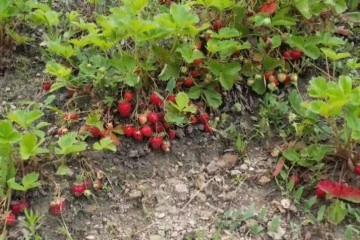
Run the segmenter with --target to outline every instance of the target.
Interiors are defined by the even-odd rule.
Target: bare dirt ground
[[[48,214],[49,203],[53,196],[53,186],[44,178],[44,185],[41,191],[37,190],[30,193],[29,198],[32,208],[39,214],[44,216],[40,233],[43,239],[72,239],[123,240],[127,239],[152,240],[172,239],[176,240],[197,239],[290,239],[344,239],[343,227],[336,228],[324,223],[313,225],[307,222],[307,216],[300,205],[293,203],[287,195],[282,194],[271,175],[276,159],[270,156],[267,146],[262,142],[250,142],[247,158],[241,158],[237,156],[233,146],[216,135],[212,136],[202,133],[197,128],[183,128],[184,133],[191,133],[172,142],[172,151],[167,154],[150,151],[145,142],[140,144],[127,139],[123,140],[117,153],[88,152],[73,159],[72,169],[75,173],[68,177],[59,177],[54,180],[61,185],[67,201],[67,210],[61,219]],[[37,100],[41,94],[40,87],[44,77],[35,60],[23,59],[23,64],[5,73],[0,79],[0,86],[3,92],[0,96],[1,115],[7,110],[19,108],[21,100]],[[94,192],[94,196],[77,198],[70,195],[69,186],[75,179],[75,175],[80,172],[79,162],[86,166],[95,167],[105,172],[107,180],[103,190]],[[18,223],[10,231],[10,239],[23,239],[25,229]],[[250,230],[252,226],[261,226],[264,230],[257,234],[252,234]],[[281,226],[275,232],[271,226],[277,216]],[[251,209],[255,215],[245,220],[244,213]],[[49,167],[44,172],[55,171],[55,168]],[[310,196],[310,192],[303,195]]]

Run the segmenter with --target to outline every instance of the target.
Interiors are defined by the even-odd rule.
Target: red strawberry
[[[120,116],[125,118],[130,117],[132,111],[132,107],[130,102],[128,102],[122,101],[124,102],[120,102],[117,107],[118,111],[120,115]]]
[[[167,101],[175,103],[176,101],[176,96],[172,94],[170,95],[166,98]]]
[[[292,51],[288,50],[287,50],[283,52],[282,55],[285,59],[287,59],[291,60],[293,58],[292,55]]]
[[[213,129],[212,128],[208,122],[207,121],[204,125],[203,123],[204,129],[204,131],[211,134],[213,133]]]
[[[6,227],[7,226],[13,226],[15,224],[16,218],[15,214],[13,212],[9,212],[6,217],[5,220]]]
[[[147,126],[143,126],[140,131],[141,131],[141,134],[146,137],[150,137],[152,134],[152,128],[150,126],[146,125]]]
[[[169,152],[170,150],[170,143],[165,141],[161,144],[161,149],[165,152]]]
[[[318,187],[315,191],[315,193],[317,197],[317,198],[322,199],[326,197],[326,192],[322,190],[319,188]]]
[[[67,91],[67,98],[72,98],[75,92],[75,90],[73,89],[68,88]]]
[[[269,80],[270,77],[273,76],[273,72],[268,72],[264,73],[264,76],[266,80]]]
[[[159,122],[160,119],[158,114],[154,112],[150,112],[147,116],[147,121],[151,122],[149,123],[154,123]]]
[[[71,113],[69,116],[70,119],[74,121],[77,121],[78,119],[78,115],[75,113]]]
[[[126,91],[123,96],[123,99],[128,102],[131,102],[133,98],[133,93],[130,91]]]
[[[62,127],[57,130],[57,134],[60,136],[67,133],[69,131],[68,128],[64,128]]]
[[[158,133],[163,132],[164,131],[164,127],[163,124],[159,123],[154,123],[152,126],[154,131]]]
[[[286,74],[286,77],[284,81],[283,80],[283,84],[285,84],[285,85],[291,82],[291,78],[289,74]]]
[[[159,149],[161,146],[163,142],[163,138],[160,136],[155,136],[151,137],[149,142],[152,148],[155,149]]]
[[[93,187],[95,190],[101,190],[102,188],[102,184],[100,179],[96,179],[94,182]]]
[[[27,210],[30,206],[28,201],[24,200],[20,201],[16,201],[11,203],[11,209],[14,214],[16,214],[23,213],[26,208]]]
[[[359,164],[355,166],[354,171],[356,175],[360,176],[360,164]]]
[[[302,52],[297,50],[293,50],[291,53],[291,58],[292,56],[293,60],[298,60],[302,58]]]
[[[193,115],[193,116],[190,117],[190,121],[192,125],[196,125],[198,122],[198,118],[197,117]]]
[[[202,64],[203,62],[203,60],[199,58],[200,59],[196,59],[193,61],[193,65],[195,66],[198,66]]]
[[[168,136],[170,140],[172,140],[176,138],[176,131],[173,129],[169,129],[168,132]]]
[[[194,83],[192,78],[190,77],[186,78],[185,78],[183,82],[183,84],[184,86],[189,88],[189,87],[193,86]]]
[[[50,213],[56,216],[60,216],[63,211],[65,210],[66,206],[65,199],[61,197],[56,197],[50,204],[50,205],[49,209]]]
[[[165,130],[169,130],[172,126],[172,124],[168,122],[163,122],[163,124],[162,124]]]
[[[192,70],[191,70],[189,74],[193,77],[195,78],[200,76],[201,74],[198,70],[194,69]]]
[[[83,184],[85,188],[86,189],[90,188],[91,184],[91,181],[87,179],[86,178],[83,182]]]
[[[138,117],[138,122],[142,125],[144,125],[147,121],[147,115],[145,114],[139,114]]]
[[[133,138],[137,141],[141,141],[143,138],[143,136],[140,129],[134,129],[133,134]]]
[[[134,127],[131,125],[126,125],[124,128],[124,133],[126,137],[130,137],[133,136]]]
[[[101,130],[100,134],[100,138],[103,138],[107,136],[108,135],[108,131],[106,129],[102,129],[104,130]]]
[[[72,194],[76,196],[77,197],[79,197],[83,195],[86,189],[83,183],[73,183],[72,187],[71,185],[71,190]]]
[[[202,48],[202,44],[200,40],[199,42],[197,42],[195,47],[197,50],[201,50]]]
[[[91,127],[89,130],[89,131],[93,137],[97,138],[98,137],[99,137],[101,132],[99,128],[97,127]]]
[[[300,182],[300,179],[298,175],[291,175],[289,178],[289,182],[293,181],[294,182],[294,186],[298,186]]]
[[[43,82],[42,85],[42,89],[46,91],[49,91],[51,89],[51,85],[52,85],[50,81],[45,81],[47,82]]]
[[[202,113],[201,115],[200,113],[199,120],[202,124],[206,124],[207,123],[209,119],[209,115],[206,113]]]
[[[222,22],[220,21],[222,20],[216,19],[218,20],[214,20],[212,24],[212,27],[214,31],[216,31],[220,30],[223,26]]]
[[[154,92],[154,94],[153,92],[150,96],[150,101],[151,103],[159,108],[163,105],[163,101],[158,94]]]

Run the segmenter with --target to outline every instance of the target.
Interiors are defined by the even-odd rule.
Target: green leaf
[[[337,14],[342,13],[347,9],[347,5],[345,0],[325,0],[325,3],[331,6],[336,10]]]
[[[270,57],[266,55],[263,60],[262,65],[265,71],[269,71],[274,69],[278,67],[282,67],[282,62],[278,59]]]
[[[190,88],[187,94],[188,95],[190,99],[198,99],[201,95],[201,88],[198,86],[194,86]]]
[[[233,87],[234,81],[238,78],[238,74],[241,68],[240,64],[237,62],[226,63],[222,63],[217,61],[210,61],[209,64],[210,69],[213,74],[219,77],[219,80],[222,86],[225,90],[229,90]]]
[[[41,186],[40,182],[38,181],[39,175],[40,174],[36,172],[32,172],[27,174],[22,178],[22,183],[25,189],[27,190],[33,188],[35,188]]]
[[[314,60],[318,59],[321,55],[320,49],[317,47],[313,45],[308,45],[301,49],[303,50],[305,55],[313,59]]]
[[[10,121],[6,120],[1,120],[0,123],[0,144],[3,143],[15,143],[21,140],[21,134],[13,128],[13,127]]]
[[[301,13],[305,18],[310,19],[312,16],[311,9],[310,5],[309,0],[295,0],[293,1],[296,7]]]
[[[331,223],[335,225],[337,225],[343,221],[347,215],[348,213],[346,206],[344,202],[340,200],[337,200],[331,204],[328,208],[326,212],[326,219]]]
[[[321,50],[325,55],[327,57],[333,61],[337,61],[341,59],[347,58],[351,56],[351,54],[347,52],[342,53],[338,53],[338,54],[334,51],[332,49],[326,48],[321,48]]]
[[[98,142],[94,143],[93,147],[94,149],[99,151],[102,150],[109,150],[115,152],[116,152],[116,146],[110,138],[106,137],[107,138],[103,138]]]
[[[168,81],[165,91],[170,92],[172,92],[174,89],[176,85],[176,81],[175,78],[172,78]]]
[[[71,132],[69,133],[64,135],[60,137],[60,138],[57,142],[60,148],[55,148],[55,153],[58,154],[69,154],[81,152],[86,150],[87,144],[84,142],[78,140],[77,137],[77,133],[75,132]]]
[[[199,22],[199,18],[196,14],[192,12],[192,10],[189,6],[185,5],[171,4],[169,13],[170,12],[172,19],[177,26],[179,28],[183,28],[194,25]]]
[[[294,149],[291,148],[286,150],[282,153],[285,158],[290,161],[294,163],[298,162],[300,159],[300,154]]]
[[[49,151],[46,149],[40,148],[39,149],[36,135],[32,133],[26,133],[22,138],[20,142],[20,155],[23,160],[26,160],[33,156],[37,154],[46,153]]]
[[[50,61],[46,63],[45,72],[50,74],[61,79],[63,79],[67,80],[70,78],[72,70],[71,68],[68,68],[60,64],[53,61]],[[51,91],[52,91],[56,90],[56,88],[52,86]]]
[[[64,164],[61,164],[58,168],[56,172],[57,175],[65,176],[71,174],[72,172],[72,171],[69,167]]]
[[[315,196],[311,197],[310,199],[306,200],[304,204],[304,208],[305,212],[309,212],[314,205],[317,201],[317,197]]]
[[[221,28],[218,33],[214,32],[211,33],[211,37],[213,38],[222,39],[232,38],[240,36],[240,35],[239,31],[233,28],[223,27],[225,28]]]
[[[257,94],[261,95],[265,93],[266,91],[266,86],[265,79],[263,78],[256,78],[255,80],[254,78],[254,82],[251,86],[252,90],[256,92]]]
[[[276,35],[272,37],[271,44],[271,48],[274,49],[278,48],[281,44],[282,42],[281,36],[280,35]]]
[[[17,110],[17,111],[9,113],[7,117],[19,125],[23,128],[26,129],[33,123],[44,115],[42,111],[40,110],[34,110],[30,111],[26,110]]]
[[[217,108],[222,104],[222,99],[221,94],[215,91],[210,89],[207,89],[203,91],[203,92],[205,96],[206,101],[210,107]]]
[[[191,46],[192,45],[187,44],[180,47],[178,47],[176,51],[180,53],[183,59],[188,63],[192,63],[195,59],[204,58],[204,56],[202,52],[198,50]]]
[[[317,216],[317,221],[320,222],[323,220],[326,210],[327,209],[325,205],[322,205],[318,211]]]
[[[310,81],[310,87],[308,88],[309,96],[312,97],[320,98],[324,98],[327,96],[326,91],[328,88],[325,78],[321,77],[318,77]]]

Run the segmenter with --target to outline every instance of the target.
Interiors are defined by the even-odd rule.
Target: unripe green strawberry
[[[249,78],[247,81],[247,85],[250,86],[252,86],[255,82],[256,81],[252,78]]]
[[[283,82],[286,80],[286,74],[284,73],[278,73],[277,75],[277,79],[280,80],[278,81],[282,83]]]
[[[292,73],[290,76],[291,83],[292,82],[297,83],[298,79],[298,75],[296,73]]]
[[[277,89],[277,87],[275,83],[274,82],[270,82],[272,83],[267,84],[267,88],[271,91],[273,91]]]

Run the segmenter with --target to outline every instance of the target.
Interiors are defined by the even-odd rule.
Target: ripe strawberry
[[[268,72],[264,73],[264,76],[266,80],[269,80],[270,77],[273,76],[273,72]]]
[[[13,226],[15,224],[16,218],[15,214],[13,212],[9,212],[6,217],[5,220],[6,227],[7,226]]]
[[[64,128],[62,127],[57,130],[57,134],[60,136],[67,133],[69,131],[68,128]]]
[[[284,81],[283,80],[283,84],[285,84],[285,85],[291,82],[291,78],[289,74],[286,74],[286,77]]]
[[[51,214],[53,214],[55,216],[60,216],[65,209],[66,207],[65,199],[62,197],[56,197],[50,204],[49,210]]]
[[[100,179],[96,179],[94,182],[93,187],[95,190],[101,190],[102,188],[102,184]]]
[[[298,186],[300,182],[300,179],[298,175],[291,175],[289,178],[289,182],[294,181],[294,186]]]
[[[357,164],[354,169],[355,174],[359,176],[360,176],[360,164]]]
[[[292,55],[292,51],[288,50],[287,50],[283,52],[282,55],[285,59],[287,59],[291,60],[293,58]]]
[[[170,130],[168,129],[172,128],[173,125],[171,123],[167,122],[163,122],[162,124],[165,130]]]
[[[73,89],[68,88],[67,91],[67,98],[72,98],[75,92],[75,90]]]
[[[152,128],[148,125],[144,126],[143,126],[140,131],[141,131],[141,134],[146,137],[150,137],[152,134]]]
[[[165,113],[163,112],[159,112],[158,114],[159,118],[159,122],[163,123],[164,125],[165,119]]]
[[[17,215],[18,214],[23,213],[26,208],[27,210],[30,206],[28,201],[24,200],[20,201],[16,201],[11,203],[10,206],[13,213]]]
[[[199,42],[197,42],[195,47],[197,50],[201,50],[202,48],[202,44],[200,40]]]
[[[118,111],[120,115],[120,116],[125,118],[130,117],[132,111],[132,107],[130,102],[128,102],[122,101],[124,102],[120,102],[117,107]]]
[[[195,66],[198,66],[202,64],[203,62],[203,60],[199,58],[200,59],[196,59],[193,61],[193,65]]]
[[[140,129],[134,129],[133,134],[133,138],[137,141],[141,141],[143,138],[143,136]]]
[[[159,120],[159,116],[158,114],[154,112],[150,112],[147,116],[147,121],[151,123],[154,123],[159,122],[160,118]]]
[[[190,71],[189,74],[193,77],[195,78],[200,76],[201,74],[198,70],[194,69]]]
[[[164,131],[164,127],[163,124],[158,122],[159,123],[156,123],[152,124],[152,127],[155,132],[159,133]]]
[[[166,141],[164,141],[161,145],[161,147],[162,151],[167,152],[171,151],[170,150],[170,143]]]
[[[107,136],[108,135],[108,131],[106,129],[102,129],[104,130],[101,130],[100,134],[100,138],[103,138]]]
[[[298,60],[302,58],[302,52],[297,50],[293,50],[291,53],[291,58],[292,56],[293,60]]]
[[[123,99],[128,102],[131,102],[133,98],[133,93],[130,91],[126,91],[123,95]]]
[[[144,125],[147,121],[147,115],[145,114],[139,114],[138,117],[138,122],[142,125]]]
[[[91,187],[91,181],[87,179],[86,178],[83,182],[83,184],[86,190],[87,189]]]
[[[154,94],[153,92],[150,96],[150,101],[151,103],[159,108],[163,105],[163,101],[158,94],[154,92]]]
[[[71,190],[72,194],[76,196],[77,197],[79,197],[83,195],[86,189],[83,183],[76,183],[76,182],[71,186]]]
[[[76,121],[78,120],[78,115],[75,113],[71,113],[69,117],[71,120]]]
[[[202,124],[206,124],[207,123],[209,119],[209,115],[206,113],[202,113],[201,115],[200,113],[199,120]]]
[[[322,190],[319,188],[318,187],[315,191],[315,193],[318,199],[322,199],[326,197],[326,192]]]
[[[124,135],[127,137],[132,137],[133,135],[134,127],[131,125],[126,125],[124,128]]]
[[[212,27],[214,31],[216,31],[220,30],[223,26],[222,22],[220,21],[222,20],[216,19],[218,20],[214,20],[212,24]]]
[[[168,137],[171,141],[172,140],[176,138],[176,131],[173,129],[169,129],[168,132]]]
[[[50,81],[45,81],[47,82],[43,82],[42,85],[42,89],[45,91],[49,91],[50,90],[52,85]]]
[[[212,128],[208,122],[207,121],[204,125],[203,123],[204,129],[204,131],[211,134],[213,133],[213,129]]]
[[[186,78],[185,78],[183,82],[183,85],[186,87],[191,88],[189,87],[193,86],[194,83],[192,78],[190,77]]]
[[[193,116],[190,117],[190,122],[192,125],[196,125],[198,122],[198,118],[197,117],[193,115]]]
[[[172,94],[168,96],[167,96],[166,100],[170,102],[171,102],[175,103],[176,101],[176,96]]]
[[[163,142],[163,138],[160,136],[155,136],[151,137],[149,142],[151,147],[154,149],[159,149],[161,146]]]
[[[99,128],[97,127],[91,127],[89,130],[89,131],[93,137],[97,138],[98,137],[99,137],[101,132]]]

